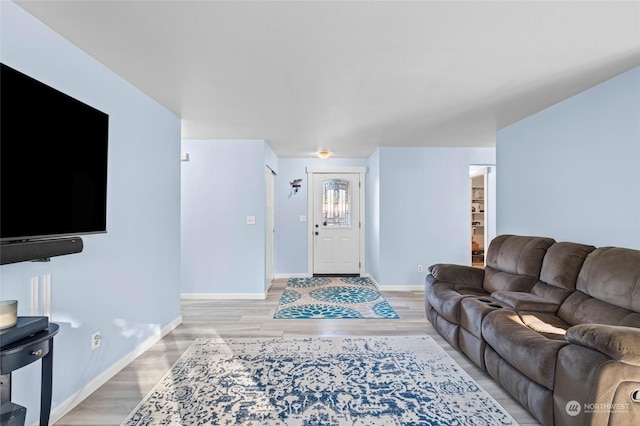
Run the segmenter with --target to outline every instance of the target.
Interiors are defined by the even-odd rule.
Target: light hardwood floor
[[[183,300],[181,304],[183,323],[171,332],[91,395],[55,424],[60,426],[69,425],[95,426],[100,425],[119,425],[137,405],[195,339],[201,337],[217,337],[226,338],[237,337],[364,336],[429,335],[444,348],[455,361],[468,372],[475,381],[498,401],[514,418],[520,425],[538,425],[537,421],[517,402],[498,386],[489,376],[451,346],[437,333],[426,319],[424,308],[424,292],[381,292],[398,314],[400,319],[358,319],[294,320],[272,319],[287,280],[275,280],[265,300]]]

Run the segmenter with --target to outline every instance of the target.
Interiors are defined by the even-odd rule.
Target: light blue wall
[[[300,222],[300,215],[311,215],[307,211],[307,166],[339,167],[344,166],[366,166],[366,270],[380,285],[389,286],[423,285],[425,273],[416,271],[420,263],[426,268],[435,262],[444,262],[468,264],[471,238],[469,220],[469,164],[495,164],[495,148],[379,148],[367,159],[337,159],[323,160],[291,158],[281,158],[278,194],[278,219],[276,229],[277,253],[276,274],[306,274],[308,267],[308,234],[307,223]],[[297,178],[304,178],[303,185],[298,194],[290,195],[289,182]]]
[[[495,148],[379,148],[367,159],[336,159],[324,160],[283,158],[279,160],[278,215],[276,233],[278,255],[276,274],[308,274],[308,224],[300,221],[300,215],[311,216],[307,209],[307,166],[337,167],[342,166],[366,166],[366,270],[380,285],[391,286],[422,285],[425,274],[417,271],[417,265],[422,264],[425,268],[436,262],[451,262],[468,264],[470,260],[469,164],[495,164]],[[297,178],[304,178],[303,185],[298,194],[290,195],[289,182]]]
[[[584,242],[598,246],[608,245],[640,248],[640,68],[636,68],[499,131],[497,135],[498,187],[498,232],[548,236],[560,241]]]
[[[308,271],[308,223],[300,221],[300,216],[305,215],[310,219],[311,213],[307,212],[308,178],[305,168],[309,166],[318,167],[366,167],[368,162],[366,158],[357,158],[329,159],[323,160],[316,158],[279,158],[279,173],[276,191],[277,202],[276,225],[276,251],[277,255],[275,269],[276,274],[295,275],[306,275]],[[289,182],[299,178],[303,179],[302,185],[297,194],[291,195]]]
[[[105,112],[110,115],[107,234],[85,236],[83,253],[54,258],[48,263],[21,263],[0,266],[1,298],[19,300],[19,315],[30,315],[30,279],[48,274],[52,277],[52,320],[61,326],[55,341],[53,410],[114,364],[180,316],[179,295],[180,170],[179,165],[180,141],[180,120],[116,75],[42,24],[13,3],[1,1],[1,61]],[[34,363],[13,373],[13,402],[27,407],[27,424],[35,423],[39,412],[40,363]],[[102,332],[102,346],[92,352],[89,337],[96,331]]]
[[[265,294],[265,245],[266,197],[265,166],[278,173],[278,160],[264,140],[183,140],[181,152],[189,154],[189,161],[182,162],[182,208],[181,242],[182,252],[181,270],[182,294],[227,294],[259,296]],[[256,216],[256,225],[247,225],[247,216]]]
[[[495,148],[386,148],[379,148],[379,205],[379,273],[373,276],[379,284],[384,286],[423,285],[425,273],[416,271],[420,263],[426,269],[429,265],[440,262],[446,263],[469,264],[471,235],[469,205],[470,201],[469,166],[473,164],[491,164],[495,162]],[[376,270],[370,265],[371,271]]]

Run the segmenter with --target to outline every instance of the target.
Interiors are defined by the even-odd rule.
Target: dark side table
[[[59,327],[56,323],[49,323],[47,328],[30,336],[4,346],[0,347],[0,406],[11,401],[11,372],[42,358],[40,423],[41,426],[48,426],[50,414],[52,394],[53,348],[53,337],[58,333]]]

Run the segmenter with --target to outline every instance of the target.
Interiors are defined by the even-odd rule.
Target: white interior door
[[[314,174],[313,207],[313,274],[360,274],[360,174],[326,174]]]

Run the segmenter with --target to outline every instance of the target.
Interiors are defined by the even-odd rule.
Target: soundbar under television
[[[69,96],[4,64],[0,64],[0,240],[0,252],[8,250],[11,243],[106,232],[108,136],[109,116],[95,108]]]

